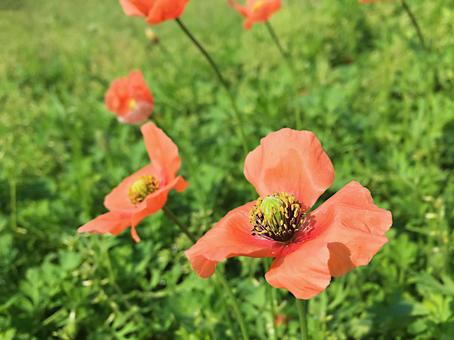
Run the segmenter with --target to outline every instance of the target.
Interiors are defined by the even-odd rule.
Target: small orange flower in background
[[[182,176],[177,176],[181,163],[177,147],[167,135],[153,123],[149,122],[141,127],[146,147],[151,163],[125,179],[110,193],[106,197],[104,203],[109,212],[96,218],[78,229],[78,232],[105,233],[117,235],[131,226],[131,236],[137,242],[141,241],[135,229],[141,220],[164,207],[169,193],[173,189],[181,192],[186,189],[187,183]]]
[[[273,14],[281,8],[281,0],[247,0],[246,5],[242,6],[233,0],[229,0],[229,5],[239,12],[245,19],[244,26],[245,29],[250,29],[254,23],[267,21]]]
[[[336,277],[344,274],[358,266],[368,264],[372,257],[388,241],[384,234],[391,227],[392,219],[391,213],[376,206],[368,190],[355,181],[350,182],[319,207],[314,210],[310,210],[321,194],[332,184],[334,177],[334,170],[331,162],[315,135],[308,131],[297,131],[285,128],[270,134],[261,140],[261,144],[246,157],[244,171],[246,178],[253,185],[260,196],[257,200],[232,210],[190,248],[186,254],[193,268],[201,277],[206,278],[214,273],[217,263],[231,257],[239,256],[258,257],[271,257],[275,260],[266,275],[267,282],[277,288],[284,288],[300,299],[308,299],[320,293],[329,285],[332,276]]]
[[[108,110],[116,114],[119,121],[123,123],[132,124],[136,124],[144,122],[153,111],[154,101],[152,94],[147,85],[140,71],[131,71],[128,76],[117,79],[113,81],[105,95],[105,105],[107,106]]]
[[[183,12],[189,0],[119,0],[125,14],[129,16],[140,16],[144,17],[148,24],[158,24],[165,21],[178,18]]]

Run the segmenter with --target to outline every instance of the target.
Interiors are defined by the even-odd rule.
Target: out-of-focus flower
[[[105,103],[109,111],[114,112],[120,122],[128,124],[138,124],[144,122],[153,111],[154,101],[152,94],[145,81],[141,72],[137,70],[130,72],[128,76],[116,79],[111,84],[105,96]]]
[[[283,324],[288,322],[288,319],[286,315],[280,313],[276,315],[274,321],[275,325],[279,327],[279,326],[283,325]]]
[[[156,33],[149,27],[147,27],[145,31],[145,35],[151,44],[157,44],[161,41],[160,40]]]
[[[319,207],[314,210],[310,210],[321,194],[332,184],[334,177],[334,170],[331,162],[318,140],[312,132],[291,130],[286,128],[270,134],[261,140],[261,144],[247,156],[244,171],[246,178],[254,186],[260,197],[254,201],[232,210],[190,248],[186,254],[193,268],[201,277],[206,278],[213,274],[218,262],[228,258],[237,256],[260,257],[271,257],[275,260],[266,275],[266,279],[272,286],[289,290],[298,299],[308,299],[322,292],[329,284],[332,276],[340,276],[358,266],[368,264],[371,259],[386,242],[385,232],[391,227],[392,219],[391,213],[376,206],[368,190],[355,181],[350,182]]]
[[[142,219],[160,210],[166,203],[169,192],[174,189],[181,193],[187,187],[187,183],[182,176],[177,176],[181,163],[177,147],[167,135],[153,123],[149,122],[141,128],[147,150],[151,163],[123,180],[113,191],[106,196],[104,203],[109,212],[98,217],[79,228],[77,232],[106,233],[117,235],[131,226],[131,236],[137,242],[141,241],[135,229]]]
[[[233,0],[228,0],[229,5],[239,12],[245,19],[244,26],[245,29],[250,29],[254,23],[267,21],[273,14],[281,8],[281,0],[248,0],[244,6],[239,4]]]
[[[151,25],[178,18],[183,12],[189,0],[119,0],[125,14],[129,16],[140,16],[145,17],[145,20]]]

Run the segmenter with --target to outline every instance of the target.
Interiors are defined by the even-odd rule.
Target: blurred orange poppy
[[[242,6],[233,0],[229,0],[229,5],[239,12],[245,19],[244,26],[245,29],[250,29],[254,23],[267,21],[273,14],[281,8],[281,0],[247,0],[246,5]]]
[[[286,128],[270,134],[261,140],[261,144],[246,157],[244,172],[246,177],[259,193],[259,198],[231,211],[189,249],[186,254],[193,268],[201,277],[206,278],[213,274],[218,262],[228,258],[237,256],[260,257],[271,257],[275,260],[266,275],[267,282],[277,288],[284,288],[300,299],[308,299],[322,292],[329,284],[332,276],[336,277],[344,274],[358,266],[368,264],[372,257],[388,241],[384,234],[391,227],[392,219],[391,213],[376,206],[368,190],[355,181],[350,182],[318,208],[310,210],[321,194],[332,184],[334,177],[334,170],[331,162],[315,135],[308,131],[297,131]]]
[[[129,16],[143,16],[149,24],[157,24],[169,20],[178,18],[183,12],[189,0],[119,0],[125,14]]]
[[[107,106],[108,110],[116,114],[119,121],[123,123],[132,124],[143,123],[153,111],[154,101],[152,94],[147,85],[140,71],[135,70],[130,72],[128,76],[117,79],[113,81],[105,95],[105,105]]]
[[[182,176],[177,176],[181,163],[177,147],[167,135],[153,123],[149,122],[141,127],[146,147],[151,163],[123,180],[113,191],[106,196],[104,203],[109,212],[98,217],[79,228],[77,232],[106,233],[117,235],[131,226],[131,236],[137,242],[141,241],[135,229],[141,220],[164,207],[169,193],[173,189],[181,192],[186,189],[187,183]]]

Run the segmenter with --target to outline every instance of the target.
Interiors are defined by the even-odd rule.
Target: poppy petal
[[[249,16],[250,12],[245,6],[242,6],[234,1],[235,0],[229,0],[228,3],[228,4],[240,14],[245,17]]]
[[[146,7],[143,5],[141,5],[141,1],[121,0],[120,0],[120,4],[126,16],[142,16],[146,15]]]
[[[171,0],[173,1],[165,0],[156,0],[154,5],[151,8],[148,14],[147,19],[148,24],[157,24],[167,20],[175,19],[179,17],[183,12],[189,0]]]
[[[78,233],[87,232],[97,234],[102,234],[109,233],[115,235],[119,234],[126,229],[131,225],[131,218],[130,214],[121,213],[117,212],[109,212],[99,216],[93,220],[84,225],[78,229]]]
[[[276,242],[262,238],[252,236],[251,231],[251,226],[249,222],[249,213],[255,202],[250,202],[231,211],[223,218],[191,247],[185,253],[191,263],[194,270],[202,277],[208,277],[213,273],[217,263],[231,257],[237,256],[260,257],[272,257],[274,252],[273,248]]]
[[[258,147],[248,154],[245,161],[244,174],[248,180],[262,197],[278,192],[287,192],[295,195],[306,208],[310,208],[324,191],[332,184],[334,177],[333,165],[315,135],[309,131],[298,131],[286,128],[269,134],[263,139]]]
[[[146,148],[151,161],[160,171],[165,176],[167,181],[173,180],[177,172],[180,168],[181,163],[177,147],[173,141],[160,129],[152,122],[149,122],[140,127],[144,138]]]
[[[189,184],[183,177],[179,176],[178,175],[177,180],[174,186],[174,187],[177,192],[182,192],[187,188]]]
[[[316,239],[314,239],[301,244],[295,251],[280,256],[275,259],[271,267],[265,276],[269,284],[276,288],[284,288],[288,290],[298,299],[309,299],[323,291],[329,285],[331,278],[331,274],[328,268],[329,251],[325,244]]]
[[[314,219],[317,236],[317,240],[322,241],[328,246],[330,253],[329,267],[333,276],[341,276],[355,267],[368,264],[373,257],[387,241],[385,234],[392,225],[392,216],[389,211],[377,207],[374,203],[369,190],[357,182],[352,181],[335,194],[311,214]]]

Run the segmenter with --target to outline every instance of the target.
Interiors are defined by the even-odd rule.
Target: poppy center
[[[264,198],[259,198],[250,213],[250,222],[252,226],[252,235],[257,235],[272,239],[276,241],[283,242],[291,241],[296,232],[302,227],[305,217],[304,210],[302,204],[293,195],[283,192],[279,192],[268,196]]]
[[[134,99],[130,99],[128,103],[128,106],[130,110],[135,110],[137,107],[137,101]]]
[[[159,182],[154,176],[150,175],[146,175],[141,177],[134,182],[130,187],[128,192],[128,196],[131,202],[131,203],[135,205],[144,201],[147,196],[159,189]]]
[[[259,11],[265,4],[268,1],[266,0],[259,0],[257,1],[256,1],[252,7],[252,11],[255,12]]]

